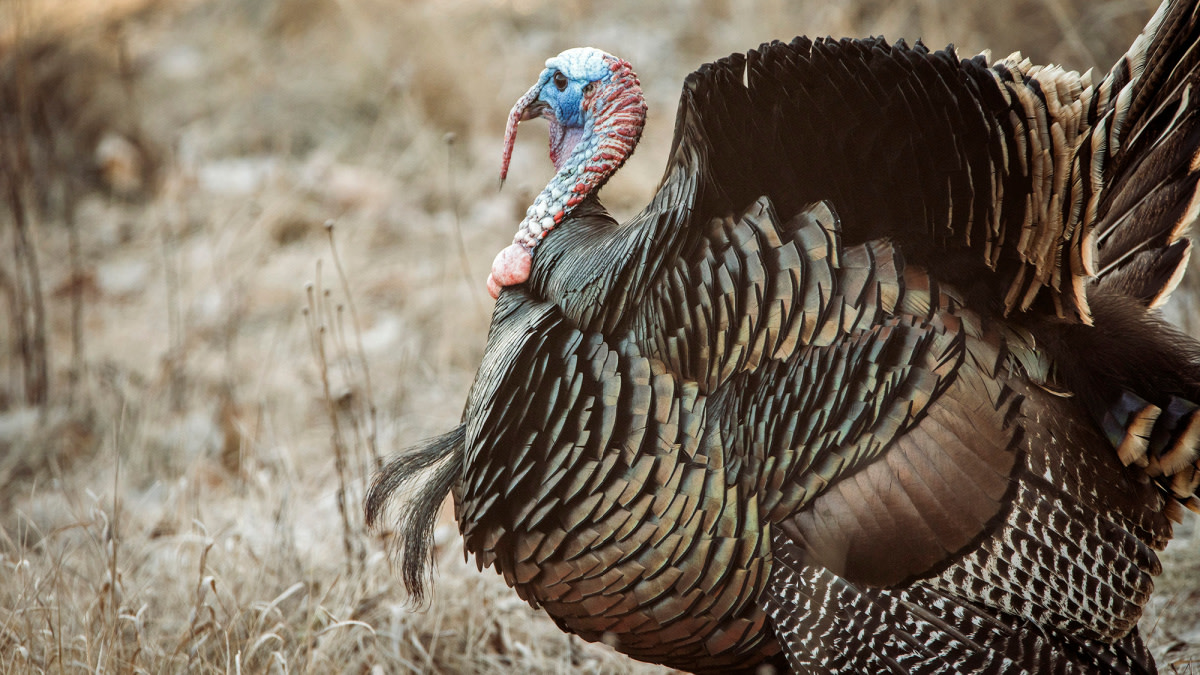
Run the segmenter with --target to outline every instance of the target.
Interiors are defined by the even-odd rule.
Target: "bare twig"
[[[366,441],[374,466],[374,470],[382,469],[382,459],[377,446],[377,411],[374,399],[369,369],[363,344],[361,324],[350,286],[338,253],[334,233],[335,222],[329,219],[325,224],[332,258],[334,262],[354,327],[357,353],[364,383],[364,393],[367,410],[367,430]]]
[[[68,406],[73,406],[77,401],[76,396],[85,374],[85,351],[83,318],[85,279],[82,267],[80,238],[76,219],[77,199],[74,181],[69,176],[65,184],[64,205],[64,217],[68,239],[68,255],[71,279],[70,290],[70,321],[72,353],[68,378]]]
[[[122,600],[119,588],[118,561],[120,542],[119,522],[121,517],[120,510],[120,450],[119,442],[121,431],[120,424],[115,431],[113,479],[112,514],[108,527],[106,547],[108,554],[109,589],[110,633],[113,646],[121,644],[120,635],[119,609]]]
[[[462,227],[458,204],[458,198],[455,182],[455,158],[456,134],[451,132],[446,134],[443,139],[447,149],[447,178],[448,194],[455,225],[456,240],[463,279],[467,286],[469,294],[479,316],[485,316],[486,312],[479,297],[479,285],[473,282]]]
[[[26,195],[34,172],[29,141],[33,124],[33,114],[27,62],[18,52],[16,59],[16,115],[0,122],[0,188],[13,221],[13,252],[16,268],[15,291],[17,300],[15,322],[17,333],[16,345],[23,373],[24,402],[44,408],[48,399],[48,357],[46,352],[45,309],[37,252],[33,242],[31,214],[26,202]]]
[[[326,340],[329,297],[321,287],[321,261],[317,261],[315,281],[305,285],[307,304],[304,310],[309,332],[311,345],[321,378],[323,394],[331,425],[331,445],[334,452],[335,469],[338,479],[336,501],[343,528],[343,545],[348,570],[352,570],[355,561],[361,559],[365,553],[356,554],[358,536],[351,522],[347,502],[346,458],[347,452],[344,442],[336,403],[330,384]]]
[[[205,541],[199,557],[197,582],[194,591],[194,598],[189,625],[177,644],[174,654],[178,655],[191,643],[198,637],[203,635],[217,626],[217,618],[212,606],[203,601],[209,588],[215,596],[216,592],[215,579],[207,573],[207,560],[214,543],[205,533]]]
[[[183,361],[184,357],[184,344],[182,332],[182,316],[180,306],[180,295],[174,227],[169,218],[162,222],[161,233],[165,280],[167,311],[168,345],[167,363],[169,387],[169,399],[172,411],[177,412],[182,411],[184,407],[185,374]]]

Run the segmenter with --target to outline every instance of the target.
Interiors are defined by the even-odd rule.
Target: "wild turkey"
[[[488,284],[499,295],[483,360],[459,427],[393,460],[377,478],[365,505],[375,523],[398,487],[425,478],[399,514],[406,584],[420,598],[437,506],[451,492],[466,548],[566,630],[593,641],[603,636],[635,658],[696,672],[752,671],[763,662],[804,672],[1154,672],[1136,625],[1160,567],[1157,556],[1200,484],[1200,344],[1161,323],[1153,309],[1177,284],[1191,248],[1182,233],[1198,217],[1200,30],[1196,3],[1167,0],[1119,63],[1101,79],[1010,58],[993,63],[880,39],[777,42],[703,66],[684,83],[671,157],[658,192],[642,213],[621,225],[608,216],[595,194],[636,145],[646,107],[629,63],[594,49],[569,50],[552,59],[508,119],[503,177],[519,121],[546,117],[557,175],[530,208],[513,245],[498,257]]]

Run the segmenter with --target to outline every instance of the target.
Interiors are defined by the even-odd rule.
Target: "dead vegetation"
[[[606,201],[626,215],[645,201],[666,157],[679,82],[701,61],[798,33],[922,37],[935,46],[956,38],[964,53],[988,46],[1079,67],[1112,62],[1150,14],[1153,2],[780,2],[773,0],[698,0],[676,3],[458,0],[444,3],[371,0],[124,0],[114,3],[13,0],[0,4],[0,562],[0,672],[541,672],[657,672],[567,635],[464,557],[448,512],[437,533],[438,581],[430,606],[411,608],[385,553],[386,539],[364,533],[358,501],[378,459],[454,424],[479,360],[491,307],[482,286],[493,253],[507,241],[529,198],[551,174],[541,143],[528,139],[518,148],[505,192],[496,194],[495,179],[504,115],[548,54],[587,43],[624,55],[638,66],[652,106],[644,146],[606,191]],[[1196,528],[1181,528],[1145,627],[1164,666],[1190,669],[1197,653]],[[1181,322],[1194,315],[1184,300],[1174,311]]]

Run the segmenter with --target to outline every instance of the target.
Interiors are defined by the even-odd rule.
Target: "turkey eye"
[[[566,89],[568,82],[567,78],[560,72],[556,72],[553,77],[553,80],[555,85],[559,91],[563,91]]]

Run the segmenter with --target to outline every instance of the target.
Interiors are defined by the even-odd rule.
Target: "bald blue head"
[[[612,63],[617,59],[604,51],[588,47],[568,49],[545,62],[545,69],[540,75],[538,84],[540,91],[537,100],[549,106],[560,124],[566,127],[579,127],[584,125],[584,89],[595,82],[602,82],[613,78]]]
[[[537,117],[547,118],[549,130],[549,154],[557,170],[555,176],[529,207],[511,246],[496,257],[488,283],[489,292],[496,298],[502,287],[524,282],[530,275],[532,252],[542,239],[569,216],[573,209],[598,190],[631,154],[640,137],[645,122],[646,106],[640,84],[629,63],[595,48],[574,48],[548,59],[537,81],[514,105],[508,116],[500,171],[501,185],[507,175],[519,123]]]

